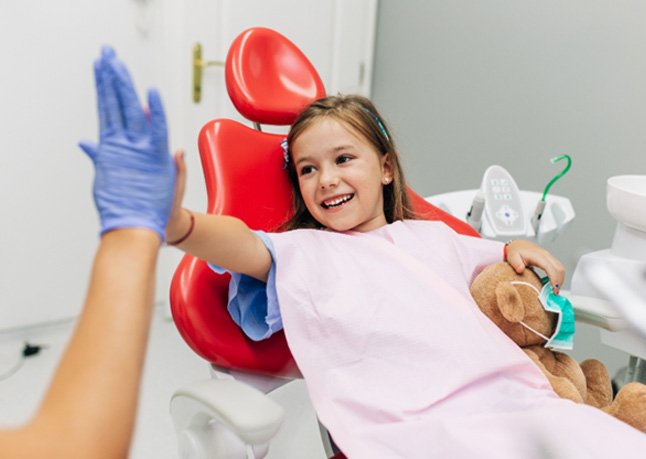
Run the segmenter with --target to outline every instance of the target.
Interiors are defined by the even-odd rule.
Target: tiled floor
[[[136,431],[130,457],[134,459],[153,459],[176,458],[176,439],[168,408],[171,394],[182,385],[209,377],[208,365],[191,351],[179,336],[174,326],[163,312],[159,310],[153,322],[141,395]],[[0,336],[0,375],[13,365],[24,341],[47,346],[39,355],[27,359],[14,376],[0,382],[0,426],[14,425],[27,419],[36,409],[66,344],[72,328],[72,323],[64,323],[56,326]],[[319,459],[325,457],[319,439],[318,427],[302,381],[295,381],[273,392],[272,397],[286,408],[288,416],[269,452],[267,459]]]

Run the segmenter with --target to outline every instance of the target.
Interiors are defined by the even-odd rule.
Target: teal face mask
[[[547,277],[540,280],[544,285],[540,291],[535,287],[529,283],[518,281],[512,282],[512,284],[520,284],[529,286],[537,292],[539,300],[545,310],[549,312],[557,314],[557,321],[553,335],[551,337],[547,337],[521,321],[521,325],[546,340],[545,347],[550,349],[569,350],[573,350],[575,327],[575,318],[572,306],[568,299],[555,293]]]
[[[558,314],[558,318],[555,332],[544,346],[553,349],[572,350],[574,346],[575,320],[574,311],[570,301],[566,298],[555,293],[547,278],[543,278],[541,281],[544,285],[539,295],[539,299],[543,305],[545,310]]]

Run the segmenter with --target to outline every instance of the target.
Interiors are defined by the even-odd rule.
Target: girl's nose
[[[334,173],[334,171],[327,169],[323,169],[320,174],[319,184],[321,189],[325,189],[337,186],[339,181],[338,174]]]

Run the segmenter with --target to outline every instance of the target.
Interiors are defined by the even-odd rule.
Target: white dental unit
[[[646,176],[619,176],[608,179],[607,197],[608,210],[618,222],[612,248],[587,254],[580,258],[573,276],[571,292],[560,292],[569,298],[574,308],[577,320],[601,327],[601,342],[631,355],[628,369],[622,384],[632,381],[646,382]],[[468,223],[485,238],[506,241],[514,239],[529,239],[541,244],[553,241],[576,216],[569,198],[547,194],[551,185],[566,173],[570,166],[570,156],[563,155],[552,159],[553,163],[567,158],[567,167],[549,183],[543,193],[520,190],[513,178],[502,166],[493,165],[485,171],[480,188],[446,193],[427,197],[428,201]]]
[[[572,296],[583,302],[590,300],[600,301],[622,318],[623,323],[615,328],[604,327],[601,331],[601,339],[602,343],[630,354],[631,356],[624,383],[632,381],[646,382],[646,175],[623,175],[609,178],[607,182],[607,209],[617,223],[611,248],[586,254],[580,258],[572,279]]]
[[[480,189],[451,192],[426,198],[429,202],[459,218],[465,220],[485,238],[506,241],[513,239],[533,239],[540,243],[554,240],[576,216],[569,198],[551,195],[542,200],[540,192],[520,191],[515,181],[506,169],[494,164],[485,171]]]

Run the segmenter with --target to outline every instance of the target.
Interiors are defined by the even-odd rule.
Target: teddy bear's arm
[[[548,367],[555,368],[552,362],[544,362],[539,355],[542,351],[532,348],[523,348],[525,352],[541,370],[548,380],[553,390],[559,397],[571,400],[578,403],[583,403],[586,390],[585,384],[582,373],[575,361],[577,371],[581,373],[577,379],[581,379],[584,381],[579,381],[578,387],[573,381],[562,373],[558,374],[554,374]],[[570,356],[562,354],[567,358]]]

